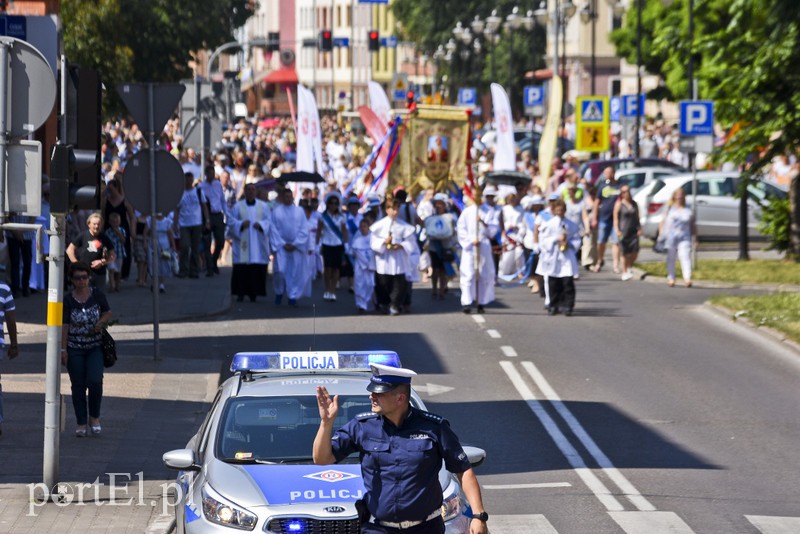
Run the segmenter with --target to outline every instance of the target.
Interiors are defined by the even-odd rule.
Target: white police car
[[[315,386],[324,385],[331,393],[339,395],[339,414],[335,429],[360,413],[372,411],[366,387],[371,376],[369,363],[401,367],[400,360],[395,352],[375,351],[371,352],[307,352],[237,353],[230,366],[235,375],[223,383],[204,422],[185,448],[164,453],[163,458],[165,465],[178,471],[179,490],[175,507],[178,533],[219,533],[237,530],[284,534],[358,534],[359,524],[354,503],[364,492],[358,455],[354,455],[337,464],[326,466],[314,465],[312,459],[312,443],[320,425]],[[443,492],[442,513],[448,534],[469,533],[469,520],[462,514],[467,503],[456,477],[441,467],[439,479]],[[463,447],[474,467],[485,459],[486,451],[472,447]],[[411,404],[424,410],[424,404],[413,390]]]

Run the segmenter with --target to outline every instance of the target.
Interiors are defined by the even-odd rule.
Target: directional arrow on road
[[[446,386],[428,383],[425,385],[414,385],[415,390],[420,393],[425,393],[426,395],[433,396],[449,392],[455,388]]]

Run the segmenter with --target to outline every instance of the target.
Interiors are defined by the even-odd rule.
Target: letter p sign
[[[679,103],[680,109],[680,135],[686,136],[713,135],[714,131],[713,112],[713,101],[683,101]]]

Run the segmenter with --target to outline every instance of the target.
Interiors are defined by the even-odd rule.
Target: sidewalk
[[[69,379],[63,367],[61,376],[62,414],[59,477],[66,503],[37,505],[30,497],[38,495],[43,477],[43,445],[46,332],[46,293],[16,299],[20,357],[1,363],[5,416],[0,444],[0,533],[57,532],[72,533],[166,532],[172,515],[162,513],[167,484],[175,479],[175,472],[165,469],[160,456],[169,449],[182,448],[201,423],[219,382],[220,361],[194,358],[192,348],[204,340],[181,339],[186,354],[169,354],[160,361],[153,361],[153,303],[150,289],[137,287],[132,279],[120,292],[109,295],[109,302],[118,323],[111,328],[118,345],[119,359],[115,367],[107,371],[104,379],[102,436],[77,440],[73,435],[74,417],[70,399]],[[167,323],[204,317],[226,312],[230,307],[230,268],[221,268],[221,275],[210,278],[166,280],[167,293],[159,295],[159,323]]]

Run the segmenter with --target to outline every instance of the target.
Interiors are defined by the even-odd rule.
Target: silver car
[[[356,534],[361,530],[354,502],[365,494],[358,455],[354,455],[337,464],[326,466],[314,465],[312,459],[312,444],[320,423],[315,387],[322,384],[333,394],[339,395],[339,414],[335,429],[360,413],[372,411],[366,387],[371,376],[369,362],[401,367],[398,356],[392,351],[355,352],[239,353],[234,356],[231,367],[235,374],[221,385],[206,419],[184,449],[169,451],[162,456],[166,466],[178,470],[175,510],[178,533],[229,533],[235,530],[285,534],[324,533]],[[457,478],[442,467],[438,475],[443,494],[442,513],[448,534],[465,534],[469,532],[469,520],[463,513],[467,503]],[[487,457],[484,450],[472,447],[463,447],[474,467]],[[424,410],[424,403],[412,389],[412,405]]]
[[[699,238],[708,240],[737,239],[739,231],[739,210],[740,200],[736,195],[739,177],[739,172],[706,171],[697,173],[697,225]],[[666,212],[673,193],[677,188],[682,188],[686,194],[687,207],[692,207],[692,173],[660,178],[663,184],[648,200],[646,210],[640,205],[643,216],[643,233],[648,238],[655,239],[658,233],[658,227]],[[762,208],[770,198],[785,198],[788,193],[783,189],[767,181],[761,180],[752,182],[748,187],[748,226],[749,236],[757,238],[762,237],[757,228]]]

